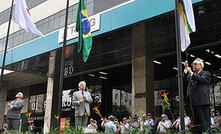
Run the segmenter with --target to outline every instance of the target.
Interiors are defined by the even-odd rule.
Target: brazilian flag
[[[83,61],[86,62],[89,56],[90,52],[92,48],[92,40],[90,24],[88,18],[86,7],[84,1],[85,0],[79,0],[79,4],[78,9],[76,23],[76,31],[78,31],[79,35],[78,41],[79,39],[78,46],[78,53],[80,53],[83,57]]]

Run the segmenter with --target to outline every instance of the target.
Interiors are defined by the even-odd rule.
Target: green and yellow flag
[[[177,0],[179,1],[179,5],[177,6],[179,6],[180,16],[179,15],[180,23],[180,28],[181,44],[181,51],[182,49],[183,53],[190,44],[191,43],[190,40],[189,34],[196,31],[195,22],[194,14],[193,12],[192,1],[190,0]]]
[[[92,48],[92,40],[90,24],[88,18],[86,7],[84,1],[85,0],[79,0],[79,5],[77,14],[76,27],[76,32],[77,30],[79,34],[78,41],[79,39],[78,44],[78,53],[80,53],[83,57],[83,61],[86,62],[89,56],[90,52]]]

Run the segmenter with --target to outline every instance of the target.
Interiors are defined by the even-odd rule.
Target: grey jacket
[[[11,107],[9,109],[7,114],[7,118],[12,119],[20,119],[20,116],[19,115],[23,106],[24,106],[24,101],[21,99],[17,99],[15,100],[11,103]]]
[[[92,103],[93,99],[91,98],[91,94],[89,92],[85,91],[84,92],[85,97],[86,95],[86,99],[83,99],[82,91],[79,90],[79,91],[74,92],[73,95],[73,103],[75,107],[75,116],[83,116],[85,113],[86,111],[89,117],[90,115],[90,103]],[[85,101],[82,103],[80,103],[81,98],[83,100]]]

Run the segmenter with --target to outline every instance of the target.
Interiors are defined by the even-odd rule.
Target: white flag
[[[16,23],[27,32],[31,32],[39,36],[44,37],[44,35],[37,29],[35,25],[32,21],[30,15],[29,10],[24,0],[16,0],[15,7],[13,14],[13,21]]]
[[[180,23],[180,29],[181,45],[181,50],[184,51],[185,51],[187,47],[188,47],[190,43],[190,39],[189,34],[196,31],[195,25],[195,21],[193,11],[192,4],[191,0],[179,0],[179,5],[180,17],[179,15]]]

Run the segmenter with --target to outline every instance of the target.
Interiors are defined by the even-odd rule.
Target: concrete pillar
[[[3,119],[5,111],[5,107],[7,96],[8,86],[8,82],[4,82],[2,85],[0,96],[0,107],[1,105],[0,112],[0,126],[2,126],[4,121],[4,117]]]
[[[53,98],[54,80],[54,75],[55,67],[56,51],[54,51],[50,53],[49,62],[48,78],[47,87],[47,91],[46,96],[47,94],[46,101],[45,115],[44,120],[44,133],[46,133],[50,131],[51,126],[51,122],[52,118],[54,118],[52,114],[52,110]]]
[[[141,23],[134,25],[132,28],[132,114],[136,114],[140,116],[141,114],[140,110],[146,112],[144,113],[149,112],[153,113],[154,111],[154,101],[153,96],[154,98],[153,89],[153,78],[154,80],[153,73],[153,62],[151,58],[146,56],[145,49],[145,23]]]
[[[141,24],[137,24],[132,27],[132,114],[135,114],[140,115],[140,110],[146,112],[146,65],[145,46],[145,24],[143,23],[139,23]]]

